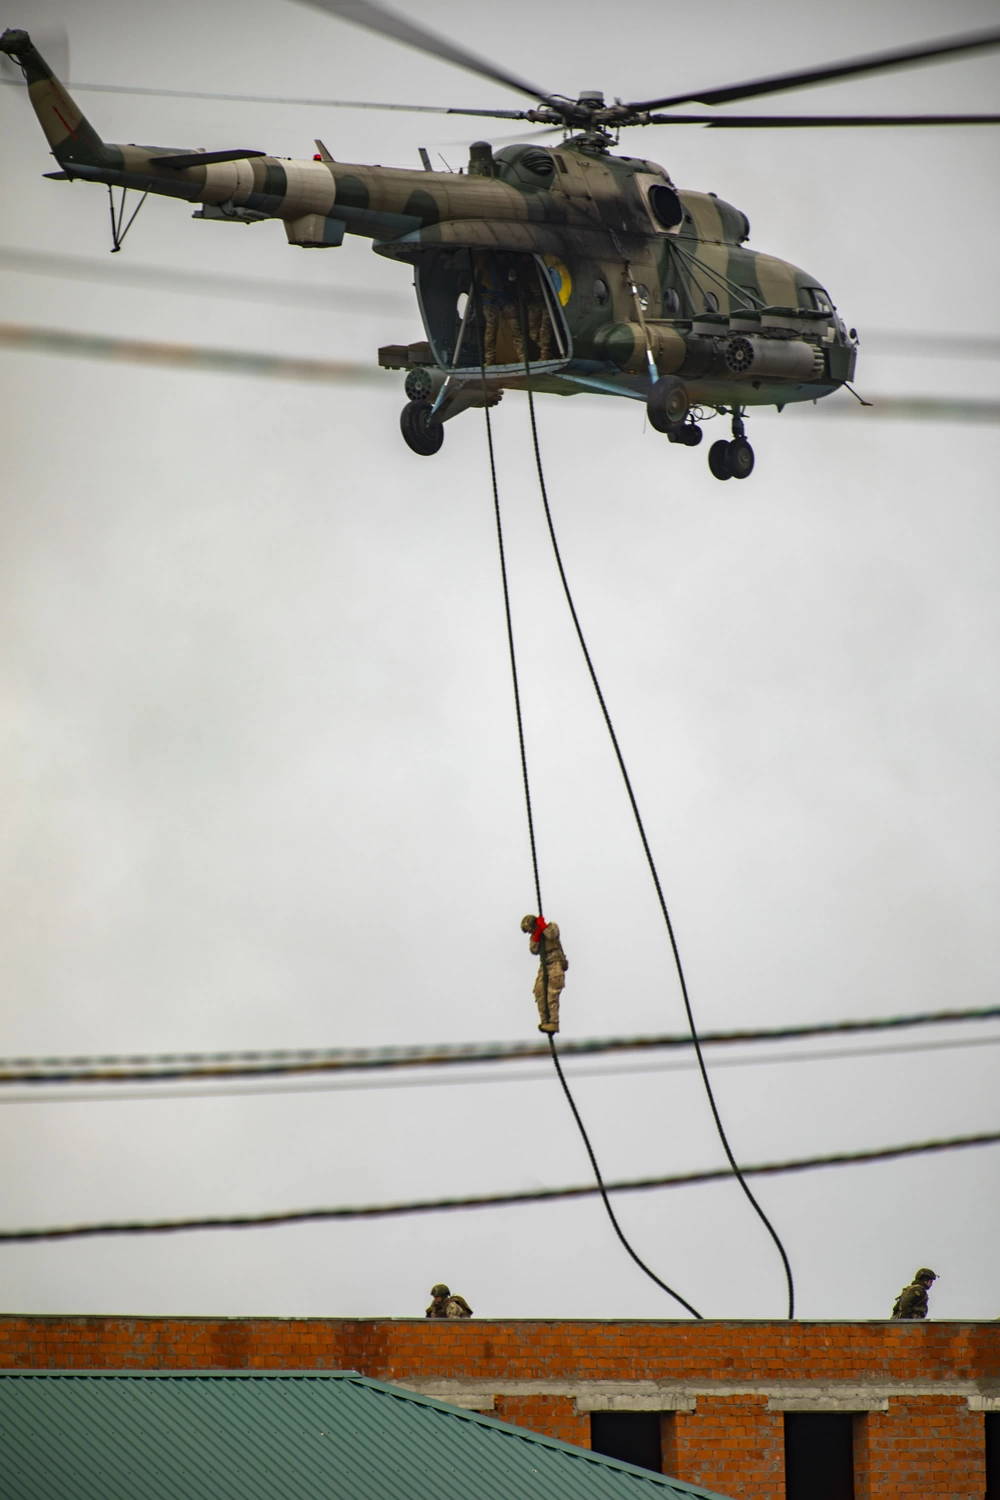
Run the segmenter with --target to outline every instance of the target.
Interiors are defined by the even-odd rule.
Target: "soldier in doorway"
[[[926,1267],[918,1269],[911,1283],[904,1287],[895,1301],[891,1316],[894,1320],[917,1319],[926,1319],[928,1312],[928,1293],[937,1277],[936,1273]]]
[[[522,258],[518,268],[519,315],[521,339],[520,358],[524,358],[524,345],[523,332],[527,331],[529,356],[539,361],[552,359],[552,327],[538,275],[538,269],[533,260]]]
[[[528,914],[522,919],[521,930],[530,935],[529,944],[531,953],[539,956],[540,961],[533,992],[538,1008],[540,1031],[551,1035],[559,1032],[559,1008],[561,992],[565,984],[565,973],[569,965],[561,944],[559,926],[553,922],[547,922],[544,917]]]
[[[476,257],[478,282],[483,314],[483,362],[485,366],[515,362],[523,358],[523,348],[518,301],[517,271],[511,257],[480,252]]]

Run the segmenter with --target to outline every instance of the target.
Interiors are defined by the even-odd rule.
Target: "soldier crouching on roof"
[[[458,1294],[452,1294],[447,1284],[439,1283],[430,1288],[432,1300],[424,1315],[429,1318],[467,1318],[473,1316],[473,1311],[464,1298]]]
[[[533,991],[539,1014],[539,1031],[552,1035],[558,1032],[560,995],[565,983],[565,972],[569,966],[560,941],[559,925],[540,916],[529,914],[522,919],[521,930],[530,934],[529,951],[541,957]]]

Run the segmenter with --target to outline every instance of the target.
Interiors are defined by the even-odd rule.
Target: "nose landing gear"
[[[732,417],[732,428],[733,436],[731,441],[719,440],[711,446],[708,456],[709,469],[715,478],[725,481],[731,478],[746,479],[753,470],[755,461],[754,451],[746,437],[742,415],[734,410]]]

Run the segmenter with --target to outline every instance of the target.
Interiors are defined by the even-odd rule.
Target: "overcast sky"
[[[325,386],[0,351],[2,390],[2,1056],[534,1039],[533,966],[518,924],[533,902],[482,413],[451,421],[439,456],[416,458],[398,436],[401,380]],[[817,407],[752,415],[757,468],[747,483],[718,484],[700,451],[669,446],[630,401],[540,398],[536,410],[553,514],[580,615],[639,798],[702,1028],[765,1027],[995,1004],[998,901],[997,428],[842,416],[843,392]],[[262,1211],[556,1186],[590,1179],[586,1155],[551,1070],[534,1079],[479,1071],[446,1082],[222,1099],[1,1103],[4,1226]],[[878,333],[997,335],[996,248],[1000,222],[995,129],[726,133],[684,128],[627,132],[621,149],[664,162],[678,186],[715,191],[748,213],[752,245],[809,269],[861,335],[860,392],[1000,396],[996,361],[891,352]],[[381,1222],[0,1248],[7,1311],[302,1315],[417,1315],[442,1277],[485,1316],[683,1317],[624,1255],[596,1200]],[[100,261],[94,280],[3,268],[0,319],[37,326],[375,364],[378,345],[422,337],[407,273],[355,238],[326,253],[288,248],[281,226],[192,223],[188,205],[151,199],[112,260],[103,189],[44,181],[53,164],[22,91],[2,88],[4,248]],[[570,957],[563,1037],[682,1031],[682,1002],[648,872],[547,548],[524,397],[510,393],[494,419],[544,899]],[[555,91],[643,99],[978,29],[996,21],[989,2],[689,7],[469,6],[426,0],[423,23]],[[758,1181],[757,1192],[789,1249],[802,1317],[880,1318],[919,1264],[938,1270],[933,1315],[996,1318],[997,1148]],[[510,108],[520,100],[500,87],[292,3],[100,0],[70,17],[71,77],[84,82]],[[757,1162],[997,1129],[997,1024],[920,1034],[981,1046],[718,1069],[716,1093],[738,1158]],[[78,98],[105,139],[310,157],[318,135],[339,160],[418,166],[419,145],[458,168],[479,122],[366,112],[90,94]],[[623,1196],[619,1218],[643,1259],[709,1317],[782,1317],[786,1302],[779,1258],[736,1185]],[[579,1076],[576,1096],[607,1178],[681,1173],[723,1163],[700,1084],[690,1071]],[[998,53],[765,100],[760,112],[996,111]],[[126,282],[135,267],[315,288],[315,306]],[[26,0],[6,23],[45,30],[39,0]]]

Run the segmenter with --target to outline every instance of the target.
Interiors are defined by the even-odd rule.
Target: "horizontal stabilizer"
[[[256,150],[231,149],[207,152],[190,152],[152,157],[152,162],[157,166],[180,170],[185,168],[248,159],[262,156],[267,153]]]

